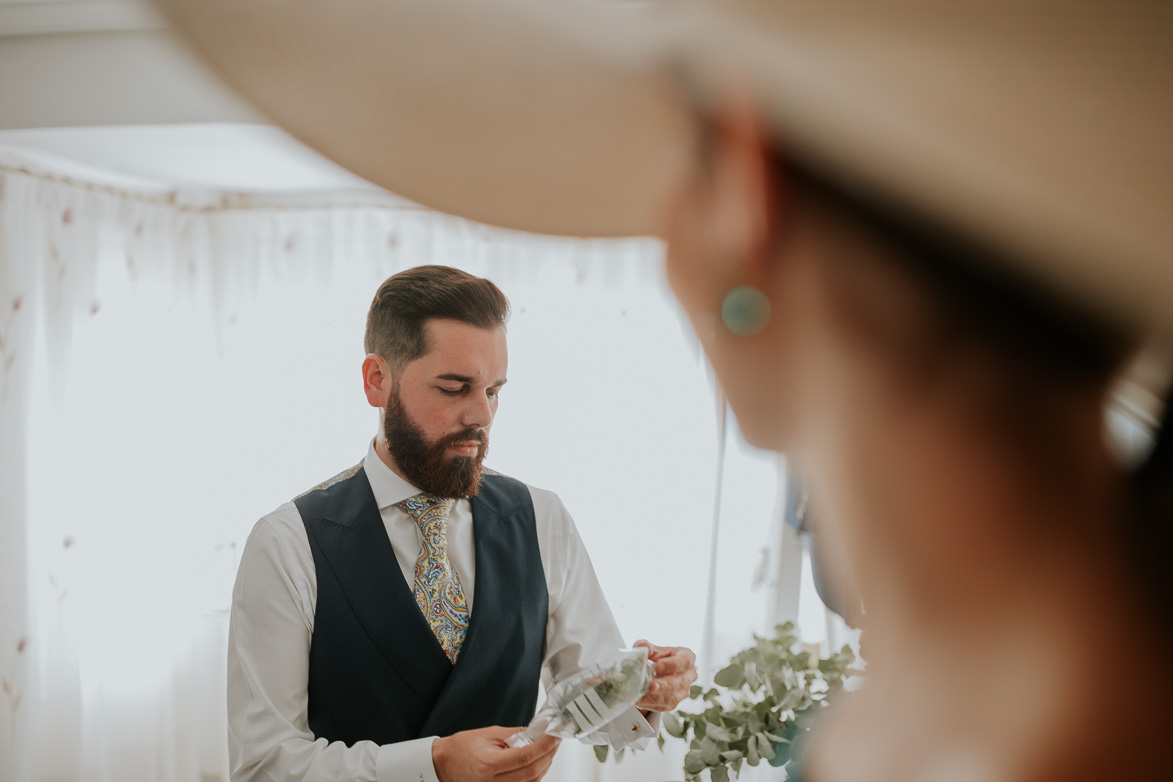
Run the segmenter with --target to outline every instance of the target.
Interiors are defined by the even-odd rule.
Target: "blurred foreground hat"
[[[755,94],[784,154],[860,194],[976,241],[1006,258],[1021,273],[1136,328],[1173,333],[1173,4],[1163,0],[558,0],[157,0],[177,27],[226,80],[304,142],[379,185],[435,209],[502,226],[546,233],[594,236],[656,234],[667,196],[697,162],[695,114],[732,78]]]

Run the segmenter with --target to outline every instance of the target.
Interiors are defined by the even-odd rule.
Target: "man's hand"
[[[649,659],[655,663],[655,677],[644,696],[636,703],[636,707],[646,712],[665,712],[673,710],[682,701],[688,697],[691,684],[696,681],[698,676],[695,667],[695,654],[686,647],[659,647],[642,640],[637,642],[635,646],[645,646],[649,651]]]
[[[488,727],[476,730],[466,731],[435,739],[432,745],[433,765],[440,782],[536,782],[544,777],[552,762],[561,739],[545,735],[528,747],[508,748],[505,743],[506,739],[523,728]]]

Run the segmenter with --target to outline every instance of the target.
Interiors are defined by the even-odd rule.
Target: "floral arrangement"
[[[852,669],[856,657],[848,646],[822,660],[805,651],[796,651],[800,642],[792,622],[777,626],[773,637],[754,636],[754,644],[735,655],[714,677],[714,686],[708,689],[693,685],[690,693],[695,709],[664,714],[663,727],[668,736],[689,742],[683,768],[686,782],[697,782],[707,768],[711,782],[724,782],[739,774],[744,765],[758,766],[763,760],[778,768],[787,765],[823,707],[842,690],[847,679],[862,672]],[[600,762],[608,757],[606,746],[595,749]]]

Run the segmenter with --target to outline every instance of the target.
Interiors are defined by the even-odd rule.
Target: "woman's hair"
[[[999,271],[1015,267],[996,251],[886,204],[870,200],[776,154],[774,162],[780,181],[853,220],[892,251],[885,254],[905,270],[933,304],[934,346],[947,355],[974,348],[994,357],[1012,374],[1017,389],[1075,387],[1104,391],[1137,346],[1136,336],[1050,293]],[[1129,477],[1130,505],[1126,525],[1120,532],[1127,554],[1152,605],[1162,612],[1168,628],[1173,629],[1173,428],[1168,411],[1149,457]],[[1018,419],[1012,423],[1031,425]]]
[[[1170,414],[1167,410],[1154,446],[1147,459],[1133,474],[1134,522],[1128,530],[1131,546],[1136,552],[1139,561],[1141,574],[1147,580],[1155,598],[1159,600],[1167,620],[1173,619],[1173,524],[1173,427],[1170,423]]]

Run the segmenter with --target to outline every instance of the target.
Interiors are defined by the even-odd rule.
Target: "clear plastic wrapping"
[[[546,701],[525,730],[511,736],[506,743],[513,747],[528,745],[543,735],[549,735],[586,740],[609,723],[627,713],[647,690],[654,676],[654,664],[649,660],[647,648],[638,647],[633,649],[620,650],[592,666],[558,683],[548,691]]]

